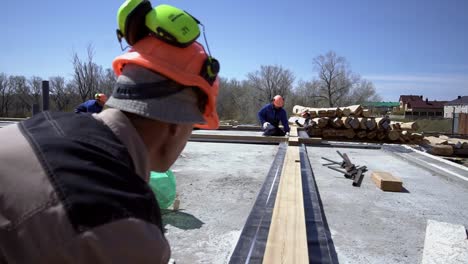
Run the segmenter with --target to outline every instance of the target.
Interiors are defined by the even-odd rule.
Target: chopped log
[[[423,138],[429,141],[431,145],[447,145],[448,143],[448,141],[443,139],[438,138],[433,136],[430,136]]]
[[[367,128],[367,118],[363,117],[364,118],[358,118],[358,119],[360,123],[360,129],[362,129],[366,130]]]
[[[387,138],[392,141],[395,141],[399,139],[400,137],[400,133],[397,131],[391,130],[387,132]]]
[[[324,129],[322,132],[323,139],[324,138],[344,138],[351,139],[355,137],[355,133],[353,129]]]
[[[336,109],[336,117],[342,117],[343,116],[343,112],[338,106]]]
[[[322,109],[318,109],[320,110],[317,110],[318,117],[328,117],[327,112],[327,110]]]
[[[357,132],[356,135],[358,138],[362,139],[366,137],[367,136],[367,132],[365,130],[361,130]]]
[[[357,117],[353,117],[349,122],[349,123],[351,127],[351,128],[355,129],[359,129],[360,125],[359,119]]]
[[[362,112],[362,116],[364,117],[368,117],[367,118],[371,116],[371,111],[368,109],[364,109]]]
[[[404,143],[406,142],[410,142],[411,140],[410,133],[407,131],[402,131],[400,134],[400,141]]]
[[[366,125],[367,129],[370,130],[375,130],[377,128],[377,124],[375,120],[375,118],[367,118]]]
[[[401,128],[400,123],[393,123],[393,122],[390,124],[390,128],[393,130],[399,131],[403,129]]]
[[[370,131],[367,133],[367,137],[368,139],[372,139],[376,138],[377,134],[377,131],[373,130],[375,131]]]
[[[386,138],[386,134],[384,130],[378,130],[377,133],[377,139],[380,141],[384,140]]]
[[[418,124],[416,123],[418,122],[408,122],[406,123],[401,123],[400,126],[402,130],[418,130],[419,128]]]
[[[341,117],[341,121],[343,122],[343,126],[346,128],[350,129],[352,128],[350,124],[350,122],[352,118],[353,117],[343,116],[345,117]]]
[[[326,116],[329,117],[333,117],[333,118],[337,116],[337,112],[336,109],[329,109],[327,110],[326,111]]]
[[[319,128],[323,128],[327,127],[328,123],[328,118],[324,117],[322,118],[315,118],[312,120],[316,123]]]
[[[317,112],[315,111],[308,111],[308,112],[310,116],[310,118],[317,118],[318,116]]]
[[[323,130],[319,128],[316,128],[311,126],[306,128],[306,131],[310,138],[311,137],[321,137],[322,135]]]
[[[341,118],[337,117],[333,119],[330,119],[330,124],[335,128],[339,128],[343,127],[343,122]]]
[[[386,130],[390,129],[390,119],[386,116],[382,118],[376,118],[375,120],[377,124],[378,128]]]
[[[298,105],[294,105],[293,108],[292,112],[294,113],[292,114],[299,115],[303,112],[306,111],[306,107]]]
[[[418,133],[412,133],[411,132],[410,137],[412,140],[421,141],[424,137],[422,134]]]
[[[361,115],[363,108],[362,109],[361,105],[354,105],[346,107],[349,108],[351,112],[351,114],[355,115],[356,116],[361,116]]]
[[[350,115],[351,114],[351,110],[347,107],[341,107],[338,109],[340,109],[342,113],[343,114],[341,115],[346,117]]]
[[[431,144],[428,152],[431,154],[436,155],[446,156],[450,156],[453,155],[454,151],[453,147],[450,145],[435,145]]]
[[[454,154],[458,156],[461,156],[468,157],[468,148],[461,148],[459,149],[454,149]]]

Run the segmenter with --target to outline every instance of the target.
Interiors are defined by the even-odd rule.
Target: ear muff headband
[[[187,12],[175,7],[168,5],[159,5],[153,8],[148,0],[128,0],[121,5],[118,11],[117,17],[119,29],[117,29],[117,35],[120,43],[122,38],[125,38],[127,43],[131,46],[151,33],[155,37],[177,47],[186,47],[193,43],[200,35],[199,21]],[[212,57],[208,56],[199,74],[212,85],[215,80],[220,69],[220,65],[218,61]]]
[[[181,47],[185,47],[193,43],[200,35],[199,21],[185,11],[169,5],[158,5],[146,14],[145,23],[149,30],[154,33],[155,37],[159,38],[173,45]]]
[[[152,10],[151,3],[146,0],[127,0],[119,9],[117,18],[119,26],[119,30],[117,30],[117,34],[120,42],[122,37],[124,37],[129,45],[132,45],[147,35],[148,35],[149,31],[145,24],[145,15]]]

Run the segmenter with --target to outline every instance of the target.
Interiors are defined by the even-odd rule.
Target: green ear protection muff
[[[117,19],[118,23],[117,36],[120,44],[123,37],[130,46],[131,46],[146,36],[151,35],[172,45],[183,48],[188,46],[197,40],[200,34],[199,25],[204,26],[198,20],[187,12],[175,7],[168,5],[159,5],[153,8],[148,0],[126,0],[120,7],[117,14]],[[211,84],[215,81],[220,69],[219,61],[211,57],[205,34],[204,33],[205,40],[208,50],[208,56],[201,70],[200,75]]]
[[[175,7],[168,5],[160,5],[153,8],[148,0],[128,0],[120,6],[117,14],[117,18],[119,29],[117,29],[117,36],[120,43],[123,37],[130,46],[150,33],[156,37],[173,45],[181,47],[185,47],[191,44],[199,37],[200,33],[199,26],[200,22],[188,13]]]
[[[175,7],[167,5],[159,5],[155,7],[147,14],[145,19],[146,25],[155,37],[159,38],[173,45],[181,47],[185,47],[191,44],[199,37],[200,33],[199,26],[200,22],[188,13]]]
[[[117,18],[119,29],[117,29],[117,36],[120,43],[123,37],[130,46],[136,43],[136,42],[149,34],[149,29],[145,25],[145,18],[146,14],[152,10],[151,3],[147,0],[128,0],[121,5],[118,11]]]

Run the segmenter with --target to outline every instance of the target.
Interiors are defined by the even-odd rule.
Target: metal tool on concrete
[[[353,180],[352,186],[360,187],[361,184],[364,176],[364,174],[367,170],[367,166],[357,166],[351,162],[351,161],[346,153],[341,154],[338,150],[337,152],[343,160],[342,162],[339,162],[331,160],[327,158],[323,157],[321,158],[323,159],[330,162],[331,163],[324,164],[322,165],[334,170],[343,173],[345,177]],[[336,166],[338,165],[339,167]]]

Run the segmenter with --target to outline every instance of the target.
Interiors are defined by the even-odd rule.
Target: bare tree
[[[102,73],[102,67],[93,62],[94,52],[91,43],[87,48],[87,59],[85,60],[80,59],[76,51],[73,55],[73,64],[74,72],[73,79],[75,83],[82,101],[86,101],[88,99],[92,97],[92,95],[99,91],[99,85],[101,81]]]
[[[4,73],[0,73],[0,116],[4,116],[7,117],[9,113],[9,106],[10,106],[13,93],[10,85],[9,84],[8,76]]]
[[[32,107],[32,97],[30,91],[30,87],[28,86],[26,78],[23,76],[9,76],[9,83],[15,95],[15,99],[14,103],[15,107],[15,116],[26,116],[31,111]]]
[[[117,79],[115,74],[112,69],[108,69],[110,68],[106,69],[101,79],[100,87],[100,91],[98,91],[105,94],[109,97],[112,93]]]
[[[68,85],[66,85],[65,80],[63,77],[60,76],[50,77],[50,83],[51,97],[55,105],[57,111],[64,111],[68,109],[71,103],[73,95],[72,90],[72,86]]]
[[[36,76],[33,76],[28,79],[28,84],[30,92],[32,99],[32,104],[40,104],[42,91],[42,80],[40,77]]]
[[[349,96],[348,103],[351,104],[361,104],[365,102],[370,102],[381,101],[381,97],[377,94],[373,83],[372,82],[365,79],[363,79],[359,81],[351,92]]]
[[[242,108],[244,108],[244,102],[245,100],[244,95],[246,91],[245,87],[243,87],[241,82],[235,79],[230,80],[226,78],[220,78],[220,88],[217,99],[217,110],[219,114],[221,119],[225,120],[229,120],[234,119],[239,120],[242,116]]]
[[[322,96],[320,96],[320,84],[319,80],[305,81],[300,80],[295,88],[291,100],[291,105],[298,105],[316,107],[321,107],[327,104]]]
[[[314,59],[314,63],[317,70],[320,84],[320,93],[319,97],[327,100],[329,108],[330,107],[336,106],[349,92],[354,84],[359,80],[358,76],[353,75],[345,58],[340,56],[337,56],[335,52],[331,51],[324,55],[320,55]]]
[[[259,96],[258,100],[262,102],[268,102],[277,94],[281,95],[286,98],[292,90],[292,85],[294,81],[295,77],[293,73],[289,70],[285,69],[281,66],[273,66],[270,65],[266,66],[261,66],[261,69],[247,75],[249,85],[259,91]]]

